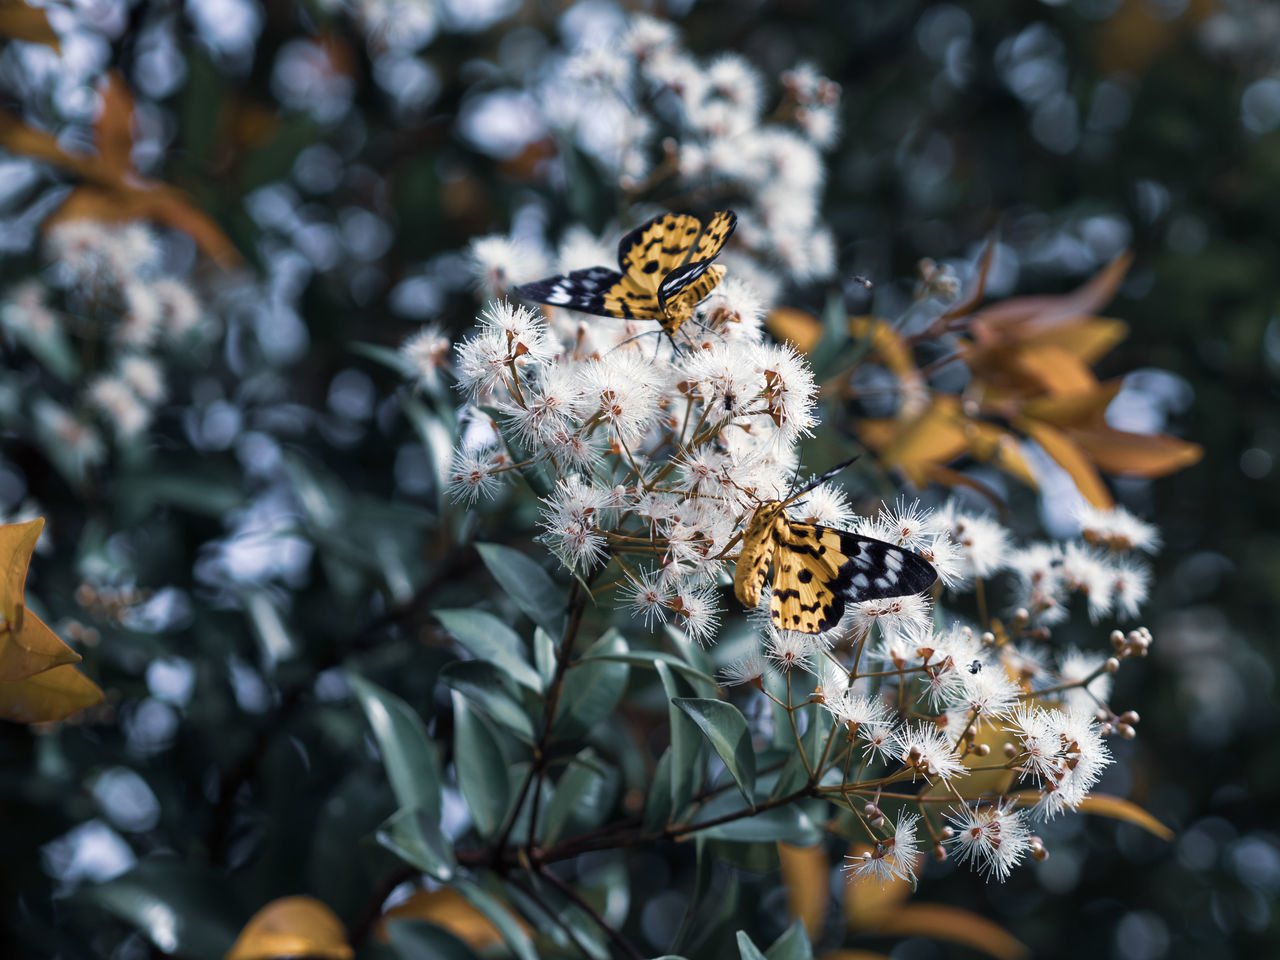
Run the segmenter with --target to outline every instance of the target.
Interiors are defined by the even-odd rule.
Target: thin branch
[[[569,885],[545,868],[539,868],[538,875],[545,879],[570,901],[587,913],[623,954],[632,960],[643,960],[643,955],[634,945],[609,923],[584,899]]]

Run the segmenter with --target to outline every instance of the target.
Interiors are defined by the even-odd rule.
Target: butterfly
[[[515,287],[513,292],[522,298],[592,314],[627,319],[656,320],[671,338],[692,315],[694,307],[716,287],[725,274],[725,267],[712,263],[736,227],[737,219],[734,211],[719,211],[704,224],[692,215],[667,213],[654,218],[623,236],[618,249],[619,272],[603,266],[586,268]]]
[[[736,597],[749,610],[758,605],[771,564],[775,572],[769,599],[771,620],[778,629],[809,634],[821,633],[835,628],[844,614],[846,604],[920,593],[930,588],[937,578],[933,565],[915,553],[878,539],[817,524],[794,521],[786,513],[786,506],[830,476],[826,475],[785,501],[769,500],[757,507],[747,525],[735,573],[734,588]]]

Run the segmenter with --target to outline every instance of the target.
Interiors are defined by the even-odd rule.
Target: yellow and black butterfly
[[[733,210],[716,212],[705,225],[693,215],[667,213],[654,218],[622,237],[617,255],[621,272],[602,266],[583,269],[515,287],[513,293],[526,299],[597,315],[628,319],[656,320],[671,338],[691,316],[695,305],[705,298],[723,278],[726,269],[712,263],[736,227],[737,218]]]
[[[829,477],[829,473],[785,501],[768,500],[756,508],[747,526],[735,574],[734,593],[744,606],[753,610],[759,602],[771,564],[775,571],[770,597],[770,617],[777,628],[807,634],[821,633],[835,628],[843,616],[846,604],[919,593],[929,589],[938,577],[932,565],[917,554],[881,540],[820,525],[792,520],[787,516],[786,506]]]

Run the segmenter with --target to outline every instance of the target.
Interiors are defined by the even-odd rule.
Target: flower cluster
[[[9,290],[0,309],[0,340],[12,354],[5,379],[33,378],[40,388],[25,391],[31,418],[39,444],[75,483],[106,457],[111,444],[127,445],[147,429],[167,395],[165,364],[167,355],[189,340],[207,320],[196,296],[184,282],[162,271],[160,242],[148,228],[136,223],[114,226],[81,220],[60,223],[49,232],[47,252],[51,265],[47,281],[29,278]]]

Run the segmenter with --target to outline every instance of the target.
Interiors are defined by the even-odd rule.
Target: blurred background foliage
[[[0,76],[7,108],[0,130],[0,265],[7,288],[46,269],[39,236],[50,217],[143,218],[165,228],[164,271],[187,278],[205,304],[205,333],[166,359],[170,387],[146,442],[113,445],[107,465],[79,476],[19,425],[29,391],[55,386],[8,374],[1,388],[0,512],[49,518],[28,586],[29,604],[75,644],[108,701],[59,729],[0,728],[0,951],[9,956],[141,958],[166,948],[165,933],[225,950],[251,912],[275,897],[308,892],[331,906],[363,952],[378,950],[372,922],[401,875],[395,858],[368,839],[394,805],[339,666],[353,666],[411,702],[447,741],[453,713],[435,678],[455,656],[425,610],[479,601],[493,589],[469,538],[502,541],[532,522],[440,512],[441,421],[352,341],[395,347],[428,318],[457,334],[471,325],[477,305],[462,249],[481,233],[541,234],[578,220],[599,231],[618,220],[624,200],[587,154],[549,133],[528,90],[548,64],[631,9],[608,2],[267,3],[244,0],[100,1],[51,8],[46,27],[21,3],[0,5]],[[1128,248],[1136,260],[1109,312],[1132,327],[1098,372],[1127,378],[1107,417],[1130,430],[1172,432],[1205,445],[1199,465],[1158,482],[1116,481],[1118,499],[1159,523],[1165,538],[1147,619],[1157,641],[1145,668],[1122,673],[1117,700],[1143,713],[1139,739],[1113,745],[1125,762],[1106,792],[1134,798],[1178,832],[1171,844],[1115,822],[1070,818],[1056,828],[1075,839],[1009,885],[987,885],[961,871],[926,895],[995,919],[1041,957],[1260,957],[1276,952],[1280,846],[1270,814],[1280,797],[1273,668],[1280,578],[1277,381],[1280,376],[1280,13],[1263,0],[983,0],[961,3],[813,2],[666,4],[694,54],[740,50],[771,77],[805,59],[843,86],[840,143],[832,150],[822,213],[837,237],[837,281],[788,288],[784,302],[819,314],[834,291],[852,312],[895,317],[910,304],[919,259],[929,257],[967,276],[989,236],[998,240],[987,295],[1068,291]],[[597,888],[618,890],[638,944],[657,953],[681,921],[694,873],[689,849],[635,851],[620,882],[614,860],[578,868]],[[770,944],[787,926],[786,892],[774,875],[746,873],[730,925]],[[966,949],[916,937],[896,943],[895,958],[963,956]],[[110,113],[113,89],[136,100],[131,124]],[[1052,483],[1040,512],[1054,526]]]

